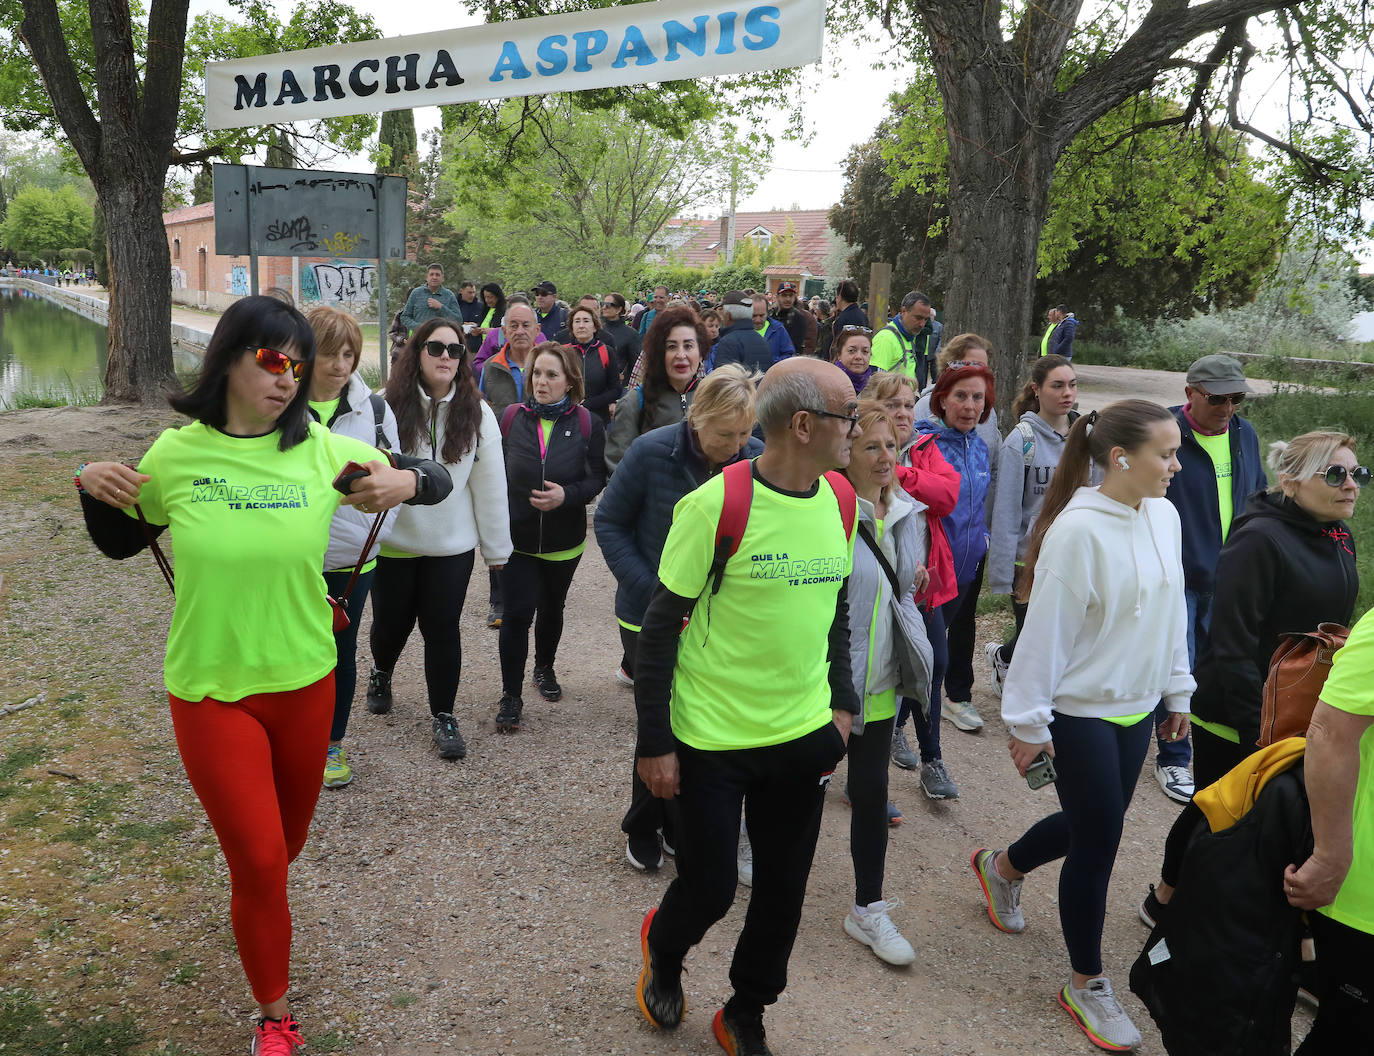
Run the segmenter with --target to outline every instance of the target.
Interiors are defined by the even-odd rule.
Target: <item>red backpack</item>
[[[738,550],[747,525],[752,499],[753,484],[751,460],[741,459],[722,470],[724,499],[715,537],[715,549],[710,571],[712,596],[719,592],[727,562]],[[847,541],[853,541],[857,514],[857,495],[845,475],[831,470],[824,475],[837,499],[840,514]]]

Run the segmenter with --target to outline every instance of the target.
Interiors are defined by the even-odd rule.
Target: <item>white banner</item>
[[[824,0],[770,0],[762,4],[705,3],[700,0],[657,0],[650,2],[213,63],[206,70],[206,121],[212,130],[480,100],[708,77],[796,66],[820,60],[825,12]]]

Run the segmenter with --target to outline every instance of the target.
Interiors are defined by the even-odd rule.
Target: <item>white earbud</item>
[[[1118,456],[1117,463],[1120,469],[1129,471],[1130,467],[1124,456]]]

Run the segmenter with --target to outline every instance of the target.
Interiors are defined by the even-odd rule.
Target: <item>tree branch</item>
[[[1238,131],[1246,133],[1295,160],[1306,169],[1307,175],[1316,180],[1330,179],[1333,175],[1347,171],[1302,150],[1295,145],[1268,135],[1241,118],[1238,110],[1243,80],[1248,71],[1248,63],[1255,53],[1255,48],[1247,39],[1242,44],[1227,103],[1227,122]]]
[[[53,103],[54,112],[69,140],[88,172],[96,172],[101,144],[101,128],[82,90],[76,67],[66,46],[55,0],[22,0],[24,13],[19,32],[31,55]]]

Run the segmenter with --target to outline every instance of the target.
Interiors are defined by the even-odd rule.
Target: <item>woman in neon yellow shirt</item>
[[[262,1012],[253,1043],[258,1056],[291,1056],[303,1042],[287,1001],[291,927],[286,888],[287,868],[303,847],[320,789],[320,765],[329,739],[336,654],[323,568],[331,521],[341,499],[330,485],[349,461],[364,463],[368,472],[342,501],[367,512],[440,501],[452,485],[443,467],[416,459],[387,466],[374,446],[332,433],[310,418],[308,402],[315,343],[308,321],[292,307],[267,296],[239,299],[225,312],[211,337],[200,376],[189,392],[171,399],[172,407],[196,420],[163,432],[135,469],[118,462],[90,463],[76,477],[88,530],[103,553],[128,558],[147,544],[134,510],[146,518],[152,535],[169,528],[176,558],[176,594],[164,670],[177,742],[187,773],[222,846],[230,871],[232,922],[241,960]]]

